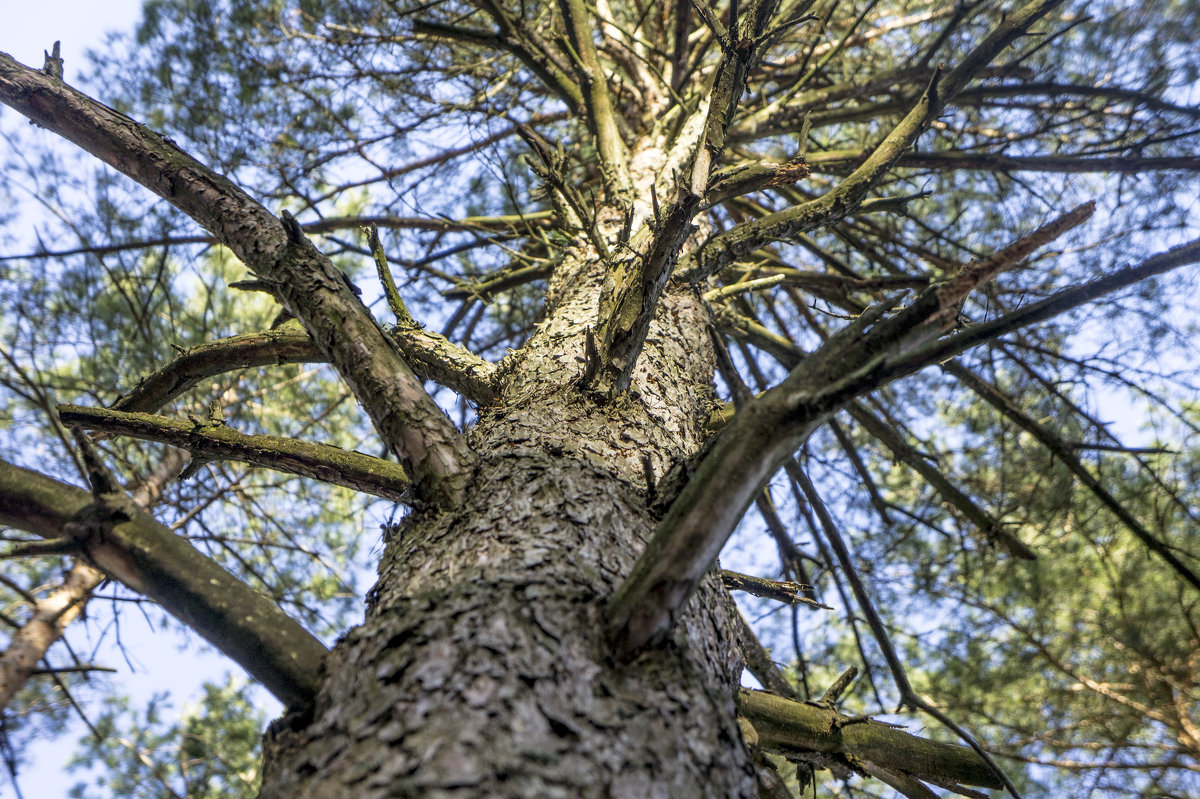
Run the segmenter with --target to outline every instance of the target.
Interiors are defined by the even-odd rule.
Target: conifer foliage
[[[7,526],[2,608],[9,636],[0,664],[6,762],[17,786],[24,742],[78,714],[93,733],[79,760],[112,773],[97,784],[110,795],[315,797],[935,795],[1184,795],[1200,788],[1200,640],[1194,300],[1200,131],[1196,4],[791,0],[147,1],[135,37],[115,38],[84,75],[54,48],[38,66],[0,54],[0,101],[34,124],[7,127],[0,297],[0,525]],[[117,699],[121,681],[97,673],[119,659],[118,623],[132,600],[198,634],[286,705],[254,761],[255,712],[240,684],[213,684],[177,724]],[[1111,415],[1137,412],[1156,425],[1132,443]],[[360,620],[358,570],[378,572]]]

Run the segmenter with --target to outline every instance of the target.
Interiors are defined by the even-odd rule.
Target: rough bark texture
[[[451,513],[412,516],[389,541],[366,621],[339,644],[327,665],[329,675],[311,715],[277,724],[266,740],[263,797],[502,796],[579,797],[747,797],[755,794],[754,774],[735,720],[734,694],[739,674],[730,604],[716,577],[710,575],[665,646],[622,665],[608,659],[602,617],[604,603],[630,568],[655,523],[647,509],[643,453],[657,476],[699,447],[703,421],[712,406],[711,361],[703,314],[690,291],[665,296],[634,378],[635,393],[601,406],[575,386],[584,371],[584,329],[594,315],[602,275],[595,263],[578,253],[555,278],[550,294],[560,301],[507,370],[499,402],[483,410],[471,438],[481,463],[462,507]]]

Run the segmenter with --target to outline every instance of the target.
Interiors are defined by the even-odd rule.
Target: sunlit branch
[[[197,345],[184,351],[169,363],[143,379],[127,394],[111,405],[114,410],[153,413],[207,378],[241,369],[295,363],[322,363],[328,361],[305,331],[286,325],[278,329],[245,334]],[[447,340],[436,332],[420,328],[402,329],[392,329],[389,336],[419,376],[448,387],[481,406],[494,399],[493,381],[495,366]]]
[[[596,140],[597,152],[609,202],[623,206],[631,200],[632,183],[629,171],[627,148],[620,135],[608,85],[608,78],[598,56],[595,44],[595,28],[592,10],[583,0],[559,0],[580,84],[583,88],[587,111],[585,121]]]
[[[1200,171],[1200,156],[1180,156],[1160,157],[1133,155],[1112,156],[1074,155],[1032,156],[1011,156],[973,152],[942,151],[922,153],[906,153],[897,160],[896,165],[902,167],[948,170],[965,170],[997,172],[1020,172],[1097,173],[1133,174],[1158,171]],[[808,163],[814,171],[837,171],[839,167],[853,165],[862,157],[861,153],[846,151],[827,151],[809,156]]]
[[[812,586],[790,581],[777,581],[722,569],[721,576],[725,587],[732,591],[743,591],[753,595],[789,604],[804,604],[814,608],[825,609],[833,609],[802,595],[812,590]]]
[[[1007,46],[1062,0],[1038,0],[1009,15],[947,74],[935,76],[912,108],[875,149],[865,161],[837,186],[819,198],[741,225],[729,231],[712,236],[700,249],[680,260],[676,277],[693,282],[705,279],[771,241],[790,238],[842,218],[855,210],[871,190],[913,143],[951,98]]]
[[[889,769],[920,777],[935,778],[947,783],[995,788],[1004,787],[987,764],[971,748],[921,739],[893,726],[858,717],[843,716],[836,711],[810,703],[797,702],[763,692],[741,689],[737,697],[739,712],[752,723],[759,747],[786,756],[815,751],[832,755],[845,755]]]
[[[280,364],[324,362],[324,358],[305,331],[286,326],[280,329],[244,334],[195,346],[184,351],[169,363],[143,379],[127,394],[112,404],[113,410],[154,412],[207,378],[245,368]]]
[[[9,640],[7,648],[0,656],[0,710],[7,708],[14,695],[37,670],[37,665],[45,655],[50,646],[61,637],[65,628],[81,614],[91,591],[105,579],[104,573],[84,563],[76,562],[67,573],[62,585],[43,598],[34,597],[31,614]]]

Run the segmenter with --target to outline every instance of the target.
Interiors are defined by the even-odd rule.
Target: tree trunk
[[[489,796],[636,797],[751,796],[754,778],[736,721],[733,697],[740,673],[728,596],[713,576],[685,609],[669,643],[628,663],[612,663],[603,630],[602,608],[640,552],[655,522],[647,508],[647,471],[658,477],[700,445],[701,423],[713,406],[712,355],[703,310],[688,289],[667,295],[655,319],[629,395],[604,405],[576,388],[586,366],[586,326],[594,317],[602,273],[594,258],[572,251],[552,279],[549,295],[556,303],[527,346],[504,364],[509,373],[499,401],[483,410],[470,436],[481,461],[462,507],[449,513],[413,513],[389,539],[365,623],[343,639],[329,658],[326,680],[311,715],[285,718],[271,729],[265,748],[264,797]]]

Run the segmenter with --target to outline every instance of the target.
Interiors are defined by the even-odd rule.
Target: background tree
[[[149,1],[135,39],[96,60],[96,101],[68,86],[53,52],[39,71],[0,56],[0,99],[129,176],[169,206],[108,171],[93,174],[41,157],[38,131],[15,133],[7,167],[56,218],[3,261],[5,457],[0,467],[0,521],[15,528],[5,676],[10,725],[86,679],[86,658],[37,682],[36,665],[106,575],[156,602],[233,658],[291,708],[266,739],[262,795],[779,795],[825,773],[926,797],[926,785],[1017,789],[965,729],[993,744],[1021,788],[1053,794],[1083,779],[1111,791],[1185,793],[1196,785],[1196,562],[1187,439],[1195,430],[1184,273],[1150,280],[1200,258],[1194,228],[1196,110],[1186,94],[1197,78],[1190,5],[1107,6],[801,2],[694,3],[198,3]],[[743,549],[768,582],[723,572],[725,584],[789,601],[792,624],[758,624],[783,674],[731,605],[713,562],[753,503],[763,532]],[[367,495],[410,508],[385,534],[364,624],[349,629],[353,562]],[[1103,422],[1096,391],[1140,391],[1170,427],[1166,445],[1131,450]],[[190,737],[175,758],[146,756],[163,793],[229,789],[241,766],[189,783]],[[862,718],[901,706],[938,722],[922,734],[969,741],[976,750],[923,741]],[[208,745],[244,763],[244,733],[205,721]],[[867,677],[839,715],[842,667],[858,662]],[[737,690],[742,660],[770,693]],[[234,709],[241,698],[212,688],[208,707]],[[148,716],[138,734],[165,741]]]

